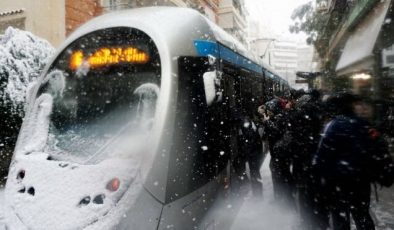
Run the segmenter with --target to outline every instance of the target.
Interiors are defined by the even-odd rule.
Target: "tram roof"
[[[243,59],[241,64],[245,64],[246,59],[252,62],[252,67],[248,69],[256,69],[257,65],[264,68],[265,73],[270,72],[269,76],[274,79],[279,78],[271,68],[263,64],[261,60],[252,55],[250,51],[246,49],[244,45],[217,25],[201,14],[197,11],[189,8],[155,6],[157,7],[147,7],[124,10],[108,13],[93,19],[82,26],[69,36],[61,49],[62,50],[75,40],[88,33],[98,30],[113,27],[131,27],[146,32],[156,43],[159,39],[167,48],[171,56],[176,56],[199,55],[198,51],[195,46],[195,41],[199,41],[216,42],[228,48],[232,51],[245,57],[236,59]]]
[[[145,7],[118,11],[106,14],[95,18],[79,28],[65,42],[74,40],[82,35],[92,31],[104,28],[120,26],[127,26],[134,27],[143,31],[151,36],[155,34],[160,36],[165,40],[170,43],[171,49],[176,50],[185,42],[194,43],[189,41],[204,40],[218,42],[249,59],[257,64],[261,65],[260,60],[251,55],[244,45],[211,21],[197,11],[192,9],[180,7],[163,7]],[[186,50],[189,54],[192,50]]]

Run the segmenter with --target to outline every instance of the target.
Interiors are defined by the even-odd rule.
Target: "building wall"
[[[310,72],[314,71],[314,61],[313,63],[314,55],[314,50],[312,46],[299,46],[297,49],[297,53],[298,57],[297,62],[297,71]]]
[[[100,0],[100,4],[106,12],[139,7],[160,6],[168,6],[185,7],[189,7],[195,9],[199,11],[206,16],[213,22],[218,23],[219,18],[218,15],[218,7],[220,0]]]
[[[26,22],[26,16],[24,10],[20,9],[20,10],[4,12],[0,15],[0,34],[3,34],[8,27],[11,26],[18,29],[25,30]]]
[[[246,41],[247,33],[247,29],[246,12],[243,0],[222,0],[219,2],[218,15],[219,19],[217,24],[240,41],[247,47],[247,39]]]
[[[65,0],[15,0],[0,0],[0,13],[22,9],[24,13],[18,14],[7,15],[0,17],[0,22],[4,27],[9,24],[16,25],[20,28],[31,32],[34,34],[47,40],[56,47],[60,45],[65,38]],[[18,23],[11,23],[15,19],[21,21]]]
[[[289,82],[290,86],[297,87],[295,83],[296,77],[296,72],[298,67],[298,63],[297,61],[298,57],[297,48],[297,44],[293,42],[281,41],[273,41],[269,47],[266,56],[265,61],[268,57],[268,63],[273,69],[277,73],[283,78]]]
[[[99,0],[100,5],[103,7],[105,11],[114,11],[118,10],[134,8],[139,7],[160,6],[170,6],[187,7],[189,2],[194,0],[188,0],[190,1],[184,0]]]
[[[65,14],[66,34],[67,36],[71,33],[82,24],[89,20],[102,14],[103,12],[103,8],[98,0],[65,0]]]
[[[202,0],[200,1],[200,5],[202,8],[203,12],[209,19],[217,24],[219,23],[218,6],[219,8],[219,0]]]

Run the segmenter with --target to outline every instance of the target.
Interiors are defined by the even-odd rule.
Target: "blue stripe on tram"
[[[236,65],[241,66],[249,70],[259,73],[263,73],[263,69],[260,65],[256,64],[250,60],[228,48],[216,42],[204,40],[195,40],[194,43],[197,53],[200,56],[206,56],[210,55],[217,58],[220,58],[229,62]]]

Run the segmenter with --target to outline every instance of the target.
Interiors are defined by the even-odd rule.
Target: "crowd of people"
[[[262,143],[267,143],[271,159],[269,164],[272,178],[275,202],[289,207],[299,212],[302,229],[319,229],[350,230],[350,214],[358,230],[365,230],[376,229],[370,214],[371,185],[390,186],[394,183],[394,167],[393,160],[383,136],[378,129],[372,123],[361,99],[350,93],[344,92],[333,94],[322,100],[319,91],[312,90],[307,93],[300,91],[292,91],[283,97],[276,97],[269,100],[259,106],[255,117],[245,117],[241,122],[238,135],[241,159],[236,159],[236,164],[243,165],[248,161],[253,194],[257,197],[262,197],[262,182],[259,170],[265,158]],[[241,173],[245,171],[243,167],[235,167],[241,169]]]

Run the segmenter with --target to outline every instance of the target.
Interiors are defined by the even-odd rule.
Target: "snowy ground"
[[[3,206],[4,202],[4,189],[0,184],[0,230],[4,230],[5,228],[3,222],[4,224],[4,209],[3,211],[4,204]]]
[[[297,218],[296,214],[292,211],[283,207],[279,207],[274,204],[273,195],[273,190],[271,177],[269,167],[269,155],[265,160],[263,165],[261,169],[261,173],[263,182],[263,201],[257,201],[250,196],[243,204],[233,225],[232,230],[241,230],[245,229],[252,230],[289,230],[293,229],[293,226],[297,226]]]
[[[375,222],[377,226],[377,230],[394,230],[394,186],[393,186],[389,188],[383,188],[382,190],[378,189],[379,200],[377,203],[374,195],[372,195],[372,210],[374,214],[375,212]]]
[[[263,201],[259,202],[249,197],[242,206],[231,230],[241,230],[245,229],[252,230],[287,230],[298,229],[299,223],[297,214],[290,210],[276,206],[273,202],[273,193],[272,182],[269,167],[269,155],[261,168],[262,181],[263,180],[264,197]],[[394,185],[390,188],[379,189],[378,187],[379,202],[376,202],[375,194],[374,190],[371,199],[372,204],[371,207],[371,212],[374,218],[376,226],[376,230],[394,230]],[[353,225],[351,229],[356,229]]]

